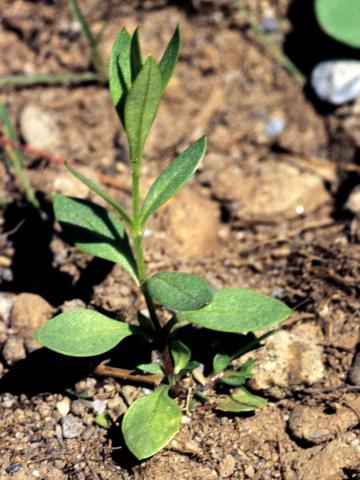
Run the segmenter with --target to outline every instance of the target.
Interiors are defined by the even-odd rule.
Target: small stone
[[[358,351],[355,356],[354,360],[349,373],[349,379],[350,381],[353,385],[360,386],[360,351]]]
[[[347,201],[344,207],[351,211],[354,215],[359,216],[360,216],[360,186],[356,186],[350,194]]]
[[[56,407],[61,416],[65,417],[70,411],[70,405],[71,403],[69,398],[65,397],[64,399],[59,402],[57,402]]]
[[[279,27],[278,21],[274,18],[273,13],[274,12],[267,12],[264,16],[260,21],[260,25],[265,32],[268,33],[274,33],[278,31]]]
[[[4,294],[0,294],[0,316],[7,325],[9,322],[11,309],[12,309],[14,301],[14,298],[9,296],[9,295]]]
[[[8,329],[5,323],[0,321],[0,343],[5,343],[6,340],[8,336]]]
[[[130,385],[126,385],[122,387],[121,392],[121,393],[127,404],[129,406],[134,402],[139,395],[139,389],[136,387]]]
[[[270,137],[274,137],[280,135],[283,131],[286,125],[286,120],[282,117],[274,117],[272,118],[266,122],[265,127],[265,133]]]
[[[5,360],[10,365],[18,361],[26,358],[26,353],[23,340],[17,336],[13,335],[9,336],[3,348],[2,353]]]
[[[56,123],[50,115],[38,106],[29,104],[22,111],[20,117],[20,127],[22,135],[29,146],[38,149],[47,149],[57,143],[59,138],[59,132]]]
[[[73,311],[71,310],[81,309],[86,307],[85,303],[80,299],[73,299],[63,303],[63,304],[61,307],[61,311],[64,312]]]
[[[231,476],[234,472],[236,464],[236,460],[235,459],[232,455],[229,454],[224,457],[219,466],[219,472],[222,478],[227,478]]]
[[[24,340],[24,344],[25,348],[28,353],[31,353],[44,347],[33,337],[25,337]]]
[[[93,401],[92,406],[92,407],[94,411],[97,415],[100,415],[104,413],[106,409],[106,404],[102,401],[98,399],[97,399]]]
[[[251,352],[242,358],[245,360],[251,358],[255,358],[256,362],[253,372],[253,377],[250,381],[250,386],[256,390],[261,390],[277,398],[282,398],[295,387],[301,385],[311,385],[322,379],[325,373],[325,369],[322,359],[322,348],[316,344],[312,338],[304,334],[296,334],[282,330],[268,338],[263,348],[255,352]]]
[[[11,313],[11,327],[15,329],[22,337],[32,336],[39,327],[45,323],[50,318],[54,311],[53,307],[48,302],[38,295],[27,293],[22,293],[16,297]]]
[[[89,401],[82,399],[77,399],[71,403],[71,412],[75,415],[80,417],[86,414],[90,408],[91,403]]]
[[[360,61],[350,60],[331,60],[322,62],[316,65],[311,75],[311,85],[315,92],[321,100],[328,102],[334,105],[340,105],[356,99],[360,94]]]
[[[126,412],[127,408],[125,401],[118,395],[112,399],[108,401],[107,408],[108,406],[108,412],[112,420],[115,421],[123,414]]]
[[[11,408],[16,404],[17,400],[15,396],[9,393],[4,393],[2,396],[1,403],[2,407],[7,408]]]
[[[62,427],[62,431],[64,438],[76,438],[80,436],[82,436],[81,435],[85,429],[85,427],[81,421],[81,420],[74,416],[70,414],[62,419],[61,423]]]

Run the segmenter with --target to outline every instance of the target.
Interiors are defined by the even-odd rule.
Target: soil
[[[50,120],[51,136],[42,139],[47,156],[27,156],[27,170],[42,206],[38,212],[27,204],[13,176],[1,165],[0,196],[7,200],[1,211],[0,258],[0,373],[0,479],[144,479],[335,480],[360,478],[359,385],[352,385],[348,378],[359,344],[360,208],[352,195],[359,181],[360,101],[334,109],[317,101],[307,86],[303,89],[253,30],[235,1],[225,0],[150,1],[92,0],[79,2],[94,32],[106,25],[100,46],[108,53],[119,27],[141,24],[144,48],[158,57],[178,21],[182,25],[183,45],[177,71],[167,90],[146,149],[144,184],[147,188],[172,157],[205,132],[209,138],[208,153],[196,178],[154,217],[146,231],[146,253],[150,272],[174,269],[202,274],[216,288],[232,285],[249,287],[284,300],[295,312],[283,327],[292,343],[286,352],[292,359],[274,355],[281,371],[281,382],[275,371],[268,386],[251,386],[270,401],[266,407],[250,415],[220,415],[201,408],[184,417],[181,432],[159,455],[139,464],[125,450],[117,423],[128,406],[145,388],[93,375],[98,358],[90,362],[64,358],[40,348],[32,338],[33,331],[55,311],[88,304],[125,321],[134,321],[136,310],[144,306],[128,276],[118,267],[80,253],[67,243],[53,217],[51,201],[53,191],[94,198],[66,173],[58,159],[66,159],[103,185],[126,206],[130,205],[128,159],[125,141],[105,84],[0,86],[0,98],[27,143],[31,146],[31,132],[23,126],[25,106],[37,106]],[[91,69],[89,49],[70,13],[67,1],[2,0],[0,8],[0,74],[82,72]],[[295,14],[302,0],[249,0],[241,2],[259,22],[271,11],[278,25],[270,40],[286,47],[286,52],[308,76],[310,65],[330,57],[333,44],[317,31],[312,33],[319,40],[306,63],[307,49],[302,49],[304,33]],[[133,351],[140,351],[148,362],[147,352],[139,345],[127,340],[112,354],[111,365],[134,368]],[[195,343],[205,367],[218,336],[202,336],[194,329],[186,334]],[[105,407],[112,426],[106,430],[96,423],[96,399]],[[79,427],[72,436],[65,435],[64,418]],[[310,350],[309,358],[296,363],[299,354]],[[34,142],[41,147],[41,137],[37,135]],[[274,134],[272,127],[282,125]]]

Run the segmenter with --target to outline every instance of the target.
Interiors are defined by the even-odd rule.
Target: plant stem
[[[96,375],[117,378],[122,380],[148,384],[153,386],[157,386],[161,383],[162,377],[159,375],[150,374],[152,375],[134,374],[129,370],[113,367],[101,364],[95,368],[94,372]]]
[[[142,159],[138,157],[133,163],[132,178],[133,226],[131,230],[133,241],[135,259],[137,266],[140,288],[145,300],[151,321],[155,330],[158,341],[158,346],[163,362],[165,372],[170,382],[172,382],[174,376],[173,365],[169,349],[167,343],[163,341],[163,328],[157,315],[155,307],[147,286],[146,279],[146,272],[143,248],[142,242],[143,238],[143,227],[141,224],[140,186],[140,176]]]
[[[17,75],[12,75],[4,76],[0,77],[0,85],[6,85],[6,84],[18,86],[22,86],[44,84],[44,85],[51,84],[78,83],[76,84],[82,83],[97,82],[102,81],[105,79],[97,73],[89,72],[85,72],[83,73],[52,74]]]

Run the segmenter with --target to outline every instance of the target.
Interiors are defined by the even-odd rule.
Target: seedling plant
[[[131,37],[126,29],[122,29],[114,44],[109,65],[109,80],[111,97],[128,139],[132,179],[132,211],[128,212],[121,204],[86,177],[68,165],[69,171],[109,205],[110,210],[89,201],[57,194],[54,198],[55,215],[66,235],[80,250],[121,265],[132,278],[145,299],[148,315],[138,312],[137,325],[131,325],[108,317],[94,310],[80,309],[59,314],[38,330],[36,337],[45,346],[59,353],[79,357],[97,356],[111,350],[125,338],[134,335],[143,335],[157,354],[157,361],[136,367],[142,372],[160,375],[161,382],[152,393],[136,400],[125,413],[121,426],[125,442],[130,451],[140,460],[152,456],[168,444],[180,428],[182,411],[177,394],[181,390],[182,380],[188,373],[199,367],[195,353],[179,338],[179,327],[187,322],[213,331],[245,334],[259,330],[268,331],[269,327],[289,317],[291,310],[280,301],[245,288],[225,288],[215,291],[206,280],[195,275],[181,272],[160,272],[148,277],[144,258],[143,243],[144,230],[149,217],[180,190],[191,178],[205,155],[207,140],[204,136],[191,145],[171,162],[153,183],[142,202],[140,184],[144,146],[156,116],[161,98],[177,64],[180,47],[180,31],[177,27],[159,63],[150,56],[144,61],[141,53],[138,28]],[[217,353],[213,360],[213,371],[205,381],[214,385],[220,381],[230,394],[220,396],[210,403],[215,409],[232,412],[251,411],[266,404],[265,400],[250,393],[243,385],[252,374],[253,361],[245,362],[240,369],[231,368],[232,361],[261,342],[269,333],[265,333],[259,338],[253,337],[252,343],[231,354]],[[209,397],[198,391],[193,398],[189,395],[184,409],[188,412],[197,400],[208,403]],[[159,316],[159,305],[168,312],[167,320]]]

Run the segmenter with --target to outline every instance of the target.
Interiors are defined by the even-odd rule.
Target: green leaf
[[[36,334],[36,338],[41,344],[54,351],[66,355],[78,357],[83,357],[99,355],[112,349],[125,338],[137,332],[136,329],[123,322],[114,320],[94,310],[82,309],[61,313],[50,320],[39,329]]]
[[[95,423],[101,427],[105,429],[109,429],[111,426],[111,419],[110,419],[108,414],[107,413],[104,413],[97,415],[94,420]]]
[[[179,372],[179,376],[182,377],[183,377],[192,371],[196,369],[201,365],[199,362],[195,361],[189,361],[186,366]]]
[[[132,255],[128,239],[123,226],[117,216],[107,210],[106,209],[86,200],[64,196],[60,194],[55,194],[54,199],[54,207],[55,215],[66,235],[77,247],[85,252],[93,255],[119,264],[138,282],[137,271],[135,261]]]
[[[252,372],[255,365],[255,361],[253,360],[246,361],[239,371],[227,372],[224,377],[221,378],[220,381],[225,384],[232,386],[240,386],[245,384],[247,380],[253,376]]]
[[[161,367],[158,363],[152,362],[153,363],[141,364],[136,367],[136,368],[141,371],[145,373],[160,375],[164,376],[164,373]]]
[[[181,311],[177,315],[179,321],[189,321],[209,329],[217,331],[233,333],[245,333],[265,328],[275,323],[278,323],[288,318],[292,312],[285,304],[271,297],[266,296],[249,289],[241,288],[224,288],[215,293],[211,304],[200,310],[190,311]]]
[[[159,66],[161,74],[162,79],[163,91],[166,87],[171,78],[179,57],[180,45],[181,41],[180,28],[178,24],[174,33],[160,61]]]
[[[139,27],[137,27],[131,39],[131,66],[132,80],[133,82],[141,70],[143,63],[142,59],[140,43],[140,39],[139,37],[140,31]]]
[[[139,325],[139,326],[145,333],[149,335],[153,335],[155,331],[150,319],[145,315],[143,315],[139,310],[137,313],[137,317]]]
[[[125,28],[123,28],[117,37],[113,46],[109,63],[109,85],[113,103],[117,110],[121,120],[124,124],[124,105],[126,97],[132,85],[131,54],[131,37]]]
[[[174,363],[174,373],[179,374],[182,370],[186,368],[191,358],[191,352],[190,348],[181,341],[177,340],[170,343],[170,349],[171,353]]]
[[[149,57],[136,78],[129,93],[126,98],[125,105],[125,128],[128,138],[130,150],[130,157],[133,162],[141,161],[145,141],[156,116],[162,92],[161,87],[161,77],[159,68],[152,58]]]
[[[147,284],[149,292],[154,299],[167,308],[175,310],[194,310],[199,309],[210,303],[213,297],[213,293],[211,288],[207,281],[196,275],[178,272],[163,272],[154,275],[147,280]]]
[[[216,408],[218,410],[235,413],[248,412],[256,410],[258,408],[262,408],[267,404],[267,400],[263,399],[263,398],[250,393],[246,388],[242,387],[234,393],[232,395],[217,403]]]
[[[150,457],[167,445],[179,430],[182,416],[181,410],[177,403],[168,397],[169,386],[159,386],[152,394],[142,397],[134,402],[125,413],[122,425],[122,430],[126,445],[136,458],[140,460]]]
[[[360,48],[360,0],[316,0],[315,7],[316,15],[320,25],[327,34],[339,41],[356,48]]]
[[[111,196],[92,181],[66,163],[65,164],[70,173],[87,186],[91,190],[99,196],[118,212],[125,221],[129,225],[133,224],[129,216],[122,205],[120,204]]]
[[[188,148],[170,163],[155,181],[151,187],[145,199],[141,215],[141,220],[143,224],[149,216],[151,214],[178,192],[190,179],[199,165],[205,154],[207,143],[206,137],[202,137]]]
[[[224,371],[228,366],[231,360],[231,356],[224,354],[216,354],[213,359],[213,370],[215,374]]]

